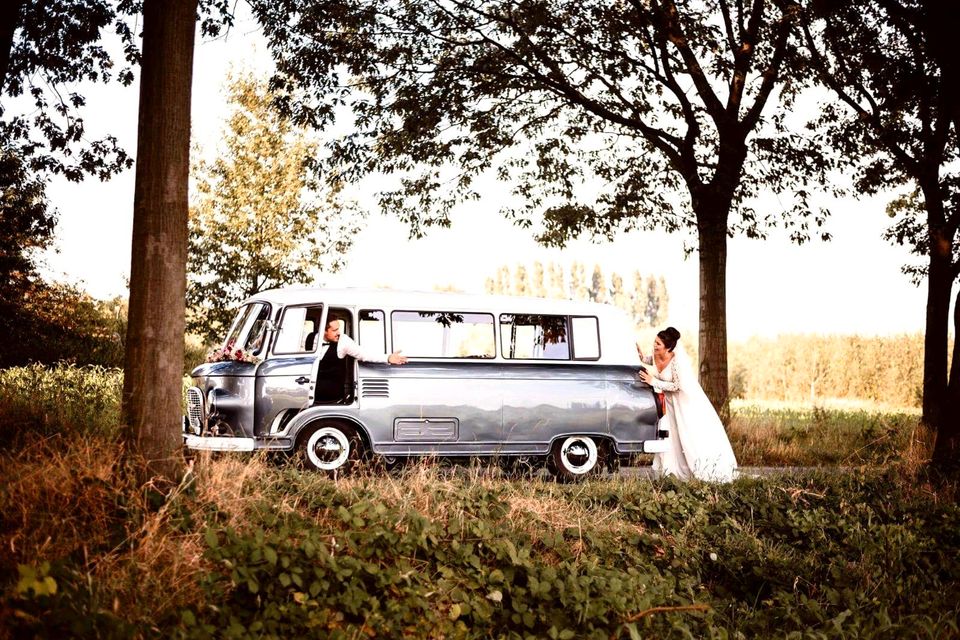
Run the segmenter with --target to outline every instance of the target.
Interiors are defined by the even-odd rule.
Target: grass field
[[[0,478],[0,638],[47,637],[616,638],[960,638],[960,514],[955,483],[927,474],[915,413],[845,406],[809,409],[738,403],[729,432],[743,464],[844,465],[845,470],[740,480],[726,486],[618,477],[564,486],[544,480],[504,480],[488,466],[449,468],[422,461],[398,474],[366,473],[336,481],[261,457],[199,456],[181,486],[165,494],[134,482],[116,435],[120,375],[112,370],[34,367],[0,372]]]
[[[932,445],[930,434],[921,429],[919,422],[920,414],[918,409],[881,407],[866,403],[836,402],[818,406],[781,403],[733,401],[728,433],[741,466],[834,466],[883,465],[899,461],[916,462],[926,460]]]

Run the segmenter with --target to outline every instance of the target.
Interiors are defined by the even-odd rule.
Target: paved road
[[[797,467],[740,467],[739,472],[740,476],[754,477],[761,477],[783,475],[792,475],[812,473],[831,473],[843,470],[841,467]],[[651,466],[643,466],[641,467],[622,467],[619,474],[624,477],[651,478],[656,477]]]

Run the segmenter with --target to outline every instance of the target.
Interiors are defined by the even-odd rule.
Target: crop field
[[[731,432],[740,460],[829,467],[822,472],[804,471],[719,485],[619,477],[565,486],[541,479],[506,480],[490,466],[447,467],[426,461],[392,474],[370,470],[338,481],[302,471],[294,464],[258,456],[198,456],[182,484],[166,495],[132,481],[116,433],[119,375],[110,369],[0,370],[0,419],[7,444],[0,454],[0,637],[57,637],[610,638],[960,638],[960,514],[954,482],[928,474],[922,442],[904,450],[885,441],[916,439],[916,414],[843,407],[816,410],[744,404],[736,406]],[[799,455],[815,444],[826,453],[815,461]],[[850,457],[861,446],[843,441],[879,444]]]

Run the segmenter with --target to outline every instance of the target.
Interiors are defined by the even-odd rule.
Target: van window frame
[[[501,358],[506,361],[513,362],[519,361],[526,362],[550,362],[557,363],[573,361],[573,351],[571,324],[569,314],[563,314],[543,312],[505,312],[501,311],[496,319],[500,334],[500,339],[499,350]],[[503,318],[506,314],[513,317],[522,316],[538,316],[542,317],[546,316],[563,318],[566,330],[566,334],[567,356],[562,358],[534,358],[512,357],[504,350],[503,335]]]
[[[395,349],[404,349],[404,345],[396,343],[394,314],[399,313],[430,314],[456,314],[488,316],[491,320],[490,325],[494,342],[492,354],[474,357],[464,356],[456,356],[412,355],[406,352],[407,358],[422,360],[454,360],[470,362],[497,360],[497,348],[496,344],[497,336],[496,323],[497,319],[496,314],[492,311],[469,310],[465,311],[449,310],[397,309],[391,309],[389,313],[390,334],[391,344]]]
[[[322,341],[322,336],[325,329],[324,325],[324,318],[327,311],[327,305],[324,303],[299,303],[284,306],[280,314],[276,331],[272,346],[271,354],[277,356],[292,356],[316,354]],[[288,310],[296,308],[310,308],[313,307],[320,307],[320,322],[321,326],[318,328],[313,350],[297,351],[277,351],[276,348]]]
[[[602,355],[602,345],[600,327],[600,317],[593,315],[579,314],[577,315],[568,315],[568,325],[571,335],[571,360],[578,361],[597,361],[601,359]],[[574,328],[574,319],[581,319],[593,319],[595,324],[596,334],[597,355],[594,357],[577,357],[577,334]]]
[[[241,349],[251,354],[256,355],[268,353],[267,334],[269,325],[274,313],[274,307],[270,302],[259,300],[254,300],[239,307],[235,317],[222,344],[225,349],[229,345],[234,349]],[[263,335],[263,339],[257,349],[250,349],[249,345],[257,319],[262,314],[265,309],[266,313],[263,325],[258,333]],[[255,306],[261,306],[260,311],[254,316],[249,313]]]
[[[382,342],[384,349],[384,353],[390,353],[387,341],[388,336],[387,327],[389,322],[387,314],[383,308],[368,308],[358,307],[356,315],[356,327],[357,343],[362,347],[367,347],[363,341],[363,336],[361,332],[362,314],[369,312],[378,313],[381,315],[382,327]]]

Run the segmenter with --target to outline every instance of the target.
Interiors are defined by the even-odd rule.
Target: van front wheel
[[[361,456],[362,443],[356,431],[350,427],[344,425],[327,423],[314,428],[303,439],[302,461],[307,468],[333,475],[341,474],[347,472]]]
[[[551,469],[558,480],[567,482],[580,480],[590,475],[598,473],[602,468],[601,451],[596,441],[588,436],[572,436],[556,441],[551,451],[549,460]]]

